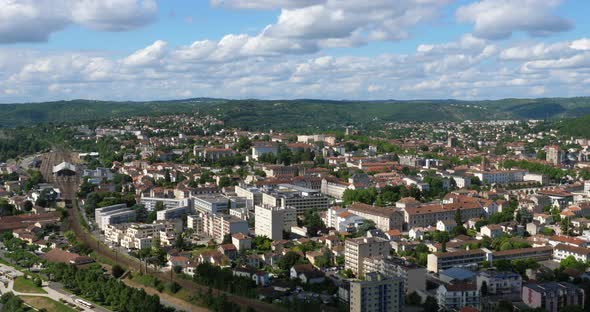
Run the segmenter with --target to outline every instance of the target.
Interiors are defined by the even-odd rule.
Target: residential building
[[[297,226],[297,210],[291,207],[276,207],[269,205],[264,205],[260,206],[255,206],[255,232],[257,236],[265,236],[273,240],[281,240],[283,237],[283,231],[289,232],[292,226]]]
[[[248,229],[248,222],[244,220],[226,214],[220,213],[216,214],[206,213],[202,213],[201,217],[203,221],[203,229],[202,233],[197,234],[203,234],[209,236],[217,242],[222,242],[225,236],[226,235],[230,235],[236,233],[240,233],[247,234],[249,230]]]
[[[239,186],[235,186],[234,189],[235,194],[236,192],[236,196],[246,198],[247,202],[248,200],[247,206],[249,207],[253,207],[256,205],[261,205],[262,203],[262,193],[259,189],[255,187]]]
[[[482,287],[485,283],[488,296],[496,296],[503,299],[513,301],[517,301],[521,298],[522,280],[521,275],[513,272],[502,272],[490,270],[479,272],[476,277],[477,285],[477,289],[481,292]]]
[[[335,229],[340,232],[350,232],[355,230],[356,228],[364,223],[365,218],[354,214],[350,212],[346,208],[334,207],[330,207],[326,212],[324,220],[326,227],[330,228],[331,227]]]
[[[224,195],[220,194],[213,194],[209,195],[205,195],[197,196],[192,198],[194,208],[197,212],[217,214],[215,213],[223,213],[228,214],[231,207],[232,206],[230,198]]]
[[[281,184],[274,188],[270,188],[263,191],[262,200],[262,205],[268,205],[278,207],[294,207],[297,211],[297,215],[303,215],[306,210],[314,209],[315,210],[319,209],[323,210],[329,208],[330,199],[321,193],[320,191],[289,184]]]
[[[404,294],[404,288],[402,279],[398,278],[386,277],[378,273],[373,272],[366,274],[365,280],[355,280],[350,282],[349,295],[350,312],[395,312],[402,311]]]
[[[120,211],[123,209],[127,209],[127,205],[125,204],[116,204],[118,205],[113,205],[95,209],[95,221],[99,229],[102,229],[107,225],[103,226],[102,223],[102,216],[107,215],[109,212]]]
[[[185,215],[189,212],[189,206],[185,206],[183,207],[170,208],[168,209],[162,210],[157,212],[157,220],[167,220],[171,219],[180,218]]]
[[[489,184],[504,184],[516,182],[520,182],[524,181],[524,177],[527,171],[523,170],[496,170],[494,171],[481,171],[473,172],[473,175],[483,182]]]
[[[485,249],[484,250],[486,253],[486,260],[490,262],[498,260],[510,260],[508,261],[523,259],[532,259],[536,261],[542,261],[551,259],[553,251],[553,248],[550,246],[544,246],[542,247],[535,247],[514,249],[510,250],[492,251]]]
[[[481,299],[476,283],[470,282],[462,282],[442,283],[437,289],[436,294],[439,307],[445,310],[458,311],[465,307],[469,307],[478,309],[480,307]]]
[[[524,285],[522,291],[522,301],[531,308],[540,308],[550,312],[557,312],[566,305],[575,305],[584,308],[585,295],[584,290],[572,284],[565,282],[548,282],[546,283],[534,284],[532,283]]]
[[[565,157],[563,152],[559,146],[557,145],[551,145],[545,147],[546,153],[546,160],[550,163],[554,165],[560,165],[563,161]]]
[[[338,199],[342,199],[345,191],[349,189],[350,184],[348,182],[342,181],[334,177],[324,177],[321,182],[321,192],[331,197]]]
[[[168,198],[152,197],[141,197],[139,204],[144,206],[148,212],[154,211],[158,202],[162,202],[164,209],[174,208],[186,206],[191,207],[189,199],[185,198],[181,199]]]
[[[553,249],[553,258],[560,261],[572,255],[576,260],[586,263],[590,258],[590,249],[585,247],[580,247],[563,244],[557,244]]]
[[[126,204],[121,204],[119,205],[114,205],[95,209],[95,220],[99,229],[103,230],[107,225],[124,223],[134,221],[136,217],[136,212],[126,207]]]
[[[364,260],[369,257],[380,256],[388,256],[391,250],[391,246],[388,240],[378,237],[358,237],[360,238],[348,239],[345,242],[345,269],[351,269],[354,274],[358,277],[363,277],[365,272],[364,269]]]
[[[232,243],[236,248],[238,252],[251,249],[252,248],[251,246],[252,238],[247,235],[243,233],[234,233],[236,234],[232,234]]]
[[[428,271],[437,273],[441,270],[443,270],[454,267],[477,267],[478,264],[486,260],[486,254],[483,250],[479,249],[473,249],[471,250],[463,250],[441,253],[435,253],[427,255],[427,267]]]
[[[381,207],[369,205],[361,203],[354,203],[348,208],[348,212],[349,212],[366,219],[371,220],[375,223],[375,227],[385,232],[394,229],[401,230],[403,226],[403,216],[402,212],[398,209],[393,207]]]
[[[426,268],[422,267],[398,257],[384,256],[374,256],[372,257],[368,257],[363,260],[364,272],[377,272],[386,277],[397,277],[403,279],[404,291],[407,294],[416,291],[426,291]]]
[[[259,142],[253,142],[252,149],[252,159],[257,160],[259,159],[259,157],[265,154],[271,154],[276,155],[278,152],[278,144],[275,142],[257,141]]]

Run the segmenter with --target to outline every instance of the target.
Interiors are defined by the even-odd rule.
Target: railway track
[[[99,241],[81,225],[79,221],[81,217],[76,197],[77,191],[81,182],[79,168],[75,176],[62,177],[53,175],[53,166],[57,165],[65,161],[75,164],[79,164],[79,159],[63,148],[56,147],[53,151],[43,155],[40,170],[45,180],[60,188],[62,194],[62,198],[73,208],[68,210],[68,223],[70,228],[76,235],[77,239],[89,246],[97,255],[128,268],[129,270],[137,272],[140,270],[140,263],[138,259],[114,251]],[[255,311],[266,312],[282,311],[283,309],[275,305],[268,304],[254,299],[238,296],[225,292],[214,290],[216,296],[226,295],[227,300],[243,307],[252,307]],[[186,289],[194,291],[200,290],[202,294],[208,292],[208,287],[203,286],[187,280],[172,277],[169,273],[148,270],[147,274],[158,278],[163,281],[169,281],[173,280]]]

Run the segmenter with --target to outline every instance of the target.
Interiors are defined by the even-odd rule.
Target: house
[[[248,267],[244,267],[240,266],[233,269],[232,271],[234,276],[240,276],[245,277],[251,279],[255,282],[257,286],[268,286],[270,282],[269,274],[263,271],[255,269]]]
[[[232,244],[223,244],[218,247],[218,251],[222,253],[225,256],[232,260],[236,258],[237,256],[238,251],[236,247]]]
[[[238,252],[251,249],[251,246],[252,238],[242,233],[235,233],[233,234],[232,235],[232,243],[236,248]]]
[[[539,221],[542,224],[549,224],[553,223],[553,219],[552,215],[543,213],[535,213],[533,216],[533,220]]]
[[[297,279],[301,280],[301,282],[305,284],[309,284],[322,283],[325,279],[323,272],[318,270],[311,264],[298,264],[291,267],[290,272],[290,279]]]
[[[172,268],[175,267],[181,267],[184,269],[188,264],[190,259],[188,257],[184,256],[173,256],[169,258],[168,262],[168,266]]]
[[[480,229],[480,233],[482,236],[486,236],[493,239],[497,237],[502,235],[504,233],[502,228],[500,225],[494,224],[490,224],[488,225],[482,226]]]
[[[526,231],[531,235],[536,235],[542,232],[545,226],[538,221],[534,221],[532,222],[527,223],[526,227]]]
[[[95,262],[93,261],[95,260],[87,256],[83,256],[60,249],[52,249],[40,257],[50,262],[59,262],[68,264],[81,265]]]
[[[446,231],[447,232],[451,232],[457,225],[455,221],[456,220],[448,219],[446,220],[441,220],[437,221],[436,225],[436,229],[442,232]]]

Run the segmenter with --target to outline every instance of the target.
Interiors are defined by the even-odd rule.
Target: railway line
[[[79,159],[70,152],[62,148],[55,147],[51,152],[42,155],[40,170],[45,180],[60,188],[64,200],[67,206],[73,208],[68,210],[68,223],[71,230],[75,233],[77,238],[88,246],[99,256],[126,267],[132,271],[138,272],[141,267],[139,260],[124,254],[118,253],[99,241],[78,222],[82,217],[77,203],[76,194],[81,182],[80,175],[80,170],[78,167],[76,174],[72,176],[54,176],[52,167],[65,161],[74,164],[79,164]],[[257,311],[265,312],[282,311],[280,307],[249,298],[238,296],[225,292],[214,290],[214,296],[226,295],[227,300],[243,307],[250,307]],[[169,281],[173,280],[184,288],[194,291],[200,290],[202,294],[208,291],[209,288],[181,278],[174,278],[168,273],[156,271],[151,272],[148,268],[146,273],[153,276],[163,281]]]

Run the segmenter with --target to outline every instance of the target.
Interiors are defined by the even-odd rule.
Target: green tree
[[[435,297],[429,296],[428,296],[425,301],[423,307],[424,308],[423,311],[426,312],[438,312],[439,310],[439,306],[437,301]]]
[[[124,273],[125,272],[124,268],[117,264],[115,264],[112,268],[112,273],[113,277],[117,278],[121,277]]]

